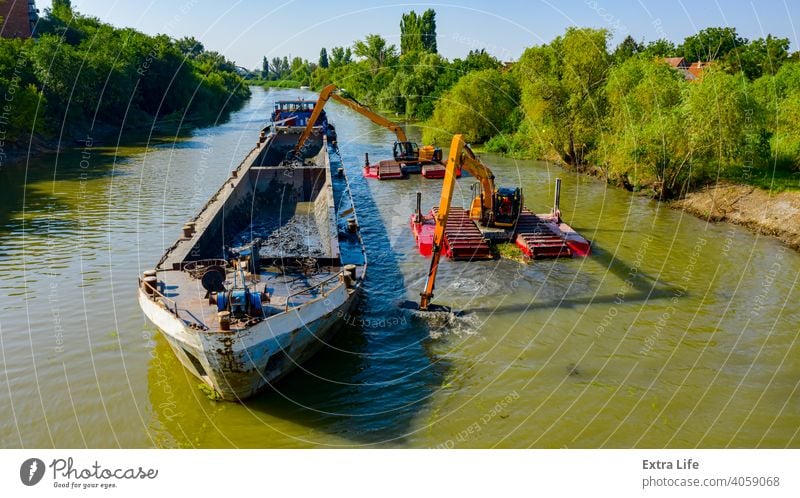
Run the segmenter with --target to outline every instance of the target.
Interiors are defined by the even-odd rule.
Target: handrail
[[[299,295],[307,293],[321,286],[323,286],[332,280],[336,279],[340,276],[345,274],[344,269],[328,278],[319,282],[313,286],[303,290],[290,295],[286,297],[285,311],[289,311],[289,303],[292,298]]]
[[[151,287],[153,293],[162,298],[163,300],[171,302],[173,304],[173,308],[169,308],[167,305],[167,310],[172,312],[177,318],[178,314],[177,302],[174,300],[166,296],[158,290],[158,286],[156,283],[156,287]],[[141,277],[138,277],[139,286],[142,287],[143,282]]]
[[[184,320],[179,316],[178,310],[177,301],[174,300],[166,296],[158,290],[158,284],[156,287],[152,289],[154,294],[161,298],[165,303],[165,308],[180,320]],[[206,325],[189,313],[193,320],[205,330],[209,329]],[[141,289],[143,281],[141,277],[137,277],[140,289]],[[168,302],[172,302],[172,308],[170,308]]]

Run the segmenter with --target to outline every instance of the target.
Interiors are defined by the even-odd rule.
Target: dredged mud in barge
[[[285,161],[303,129],[298,127],[278,127],[263,130],[256,146],[194,219],[184,225],[183,234],[167,251],[155,269],[144,273],[139,284],[139,302],[147,317],[161,330],[180,362],[226,400],[242,400],[272,384],[319,350],[354,306],[366,275],[367,263],[347,180],[340,163],[331,163],[326,136],[321,128],[309,139],[300,160]]]

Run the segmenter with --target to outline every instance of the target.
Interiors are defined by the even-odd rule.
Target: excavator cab
[[[399,141],[394,143],[393,154],[395,161],[402,162],[417,162],[419,159],[419,149],[417,144],[412,142],[401,142]]]
[[[494,225],[500,227],[509,227],[514,226],[520,214],[523,203],[523,198],[521,188],[513,188],[501,187],[496,190],[494,194]]]

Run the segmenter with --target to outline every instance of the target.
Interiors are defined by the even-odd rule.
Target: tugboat
[[[315,127],[301,149],[295,148],[304,127],[286,123],[284,112],[294,112],[294,119],[302,120],[302,115],[314,102],[299,101],[304,108],[292,110],[278,102],[278,120],[261,130],[257,144],[195,217],[183,226],[183,235],[168,249],[154,269],[144,272],[139,281],[138,301],[147,318],[157,326],[184,367],[225,400],[244,400],[274,383],[321,349],[354,307],[366,278],[367,260],[347,179],[339,161],[331,161],[327,118]]]
[[[305,127],[314,110],[317,101],[301,99],[293,100],[281,100],[275,102],[273,111],[271,115],[271,122],[278,126]],[[322,109],[314,125],[320,127],[328,139],[329,143],[335,144],[336,140],[336,130],[332,123],[329,122],[326,112]]]

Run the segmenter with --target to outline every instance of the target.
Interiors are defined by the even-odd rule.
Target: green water
[[[223,125],[193,131],[188,137],[116,148],[108,144],[89,151],[35,159],[26,167],[1,169],[0,228],[0,443],[4,447],[304,447],[327,446],[448,447],[800,447],[800,313],[797,309],[800,256],[774,241],[728,225],[714,225],[546,164],[484,155],[502,185],[521,184],[530,209],[548,212],[555,176],[563,178],[562,209],[565,219],[595,244],[591,258],[518,264],[512,261],[444,262],[434,301],[471,312],[448,327],[399,309],[400,301],[418,298],[429,262],[417,254],[407,223],[418,190],[427,208],[437,202],[438,182],[415,177],[407,181],[378,182],[359,175],[365,151],[375,160],[389,154],[392,135],[331,104],[370,260],[367,292],[356,315],[347,318],[333,345],[269,392],[243,404],[210,401],[140,311],[135,299],[137,274],[152,267],[189,217],[204,203],[253,144],[275,98],[298,96],[300,90],[255,91],[252,100]],[[460,179],[455,204],[468,202],[470,178]]]

